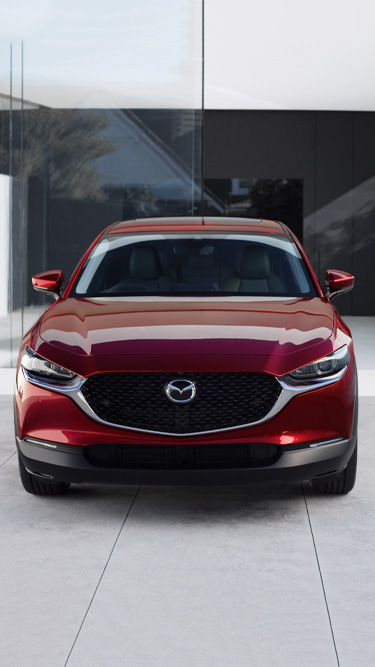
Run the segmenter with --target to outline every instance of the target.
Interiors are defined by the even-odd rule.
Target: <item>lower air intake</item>
[[[103,444],[86,446],[84,450],[87,461],[93,465],[104,468],[111,468],[149,470],[204,470],[227,469],[245,469],[271,465],[279,458],[279,449],[276,445],[261,443],[252,443],[250,444],[206,445],[139,445]]]

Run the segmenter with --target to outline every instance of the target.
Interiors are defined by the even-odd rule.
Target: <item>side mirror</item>
[[[331,300],[337,296],[345,293],[350,291],[354,286],[355,277],[347,272],[336,270],[327,270],[325,276],[325,283],[327,290],[325,295]]]
[[[60,298],[63,286],[64,278],[62,270],[50,270],[52,271],[47,271],[37,274],[32,277],[32,282],[33,288],[37,291],[53,296],[56,300]]]

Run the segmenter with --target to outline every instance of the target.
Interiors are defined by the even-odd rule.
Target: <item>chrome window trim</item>
[[[54,392],[67,395],[72,398],[76,405],[92,420],[102,425],[121,430],[172,437],[183,438],[221,433],[255,426],[267,422],[273,418],[296,396],[323,387],[333,384],[342,378],[347,369],[347,365],[343,369],[328,378],[318,378],[308,384],[294,385],[289,384],[285,381],[286,375],[281,378],[275,377],[281,386],[282,390],[272,409],[260,420],[250,423],[242,424],[220,429],[181,434],[136,428],[117,424],[105,421],[96,415],[87,402],[80,390],[87,378],[77,376],[79,383],[75,379],[76,384],[69,386],[58,386],[51,384],[44,380],[39,380],[34,377],[30,377],[27,371],[23,370],[25,376],[28,381],[35,385]]]

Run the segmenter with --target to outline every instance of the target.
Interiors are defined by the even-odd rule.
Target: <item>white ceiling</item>
[[[0,2],[0,92],[9,95],[9,44],[13,42],[13,96],[21,96],[21,41],[24,41],[24,98],[32,102],[49,106],[88,108],[96,107],[115,108],[200,108],[202,96],[201,75],[202,35],[201,24],[202,0],[107,0],[104,6],[102,0],[45,0]],[[209,109],[280,109],[375,110],[375,0],[209,0],[205,0],[205,107]]]
[[[24,99],[37,104],[62,108],[200,108],[202,96],[202,4],[201,0],[108,0],[41,0],[14,0],[6,2],[0,0],[0,94],[9,95],[9,50],[12,42],[13,67],[12,87],[13,97],[21,97],[21,45],[23,41],[23,91]]]
[[[249,0],[205,0],[205,107],[212,109],[283,109],[310,110],[375,110],[375,0],[260,0],[256,2]]]

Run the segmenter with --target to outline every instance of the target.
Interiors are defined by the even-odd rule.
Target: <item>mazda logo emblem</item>
[[[186,403],[191,402],[194,398],[196,394],[196,386],[194,382],[186,379],[177,379],[171,381],[167,384],[165,388],[165,392],[169,400],[175,403]]]

